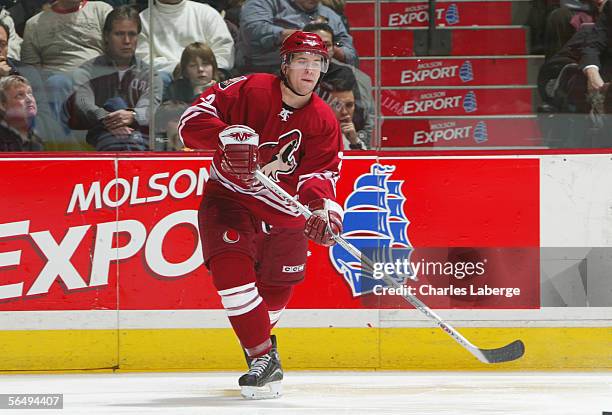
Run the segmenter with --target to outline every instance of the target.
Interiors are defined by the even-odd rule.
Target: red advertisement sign
[[[449,54],[470,56],[477,55],[525,55],[527,50],[526,29],[519,27],[510,27],[508,28],[475,28],[471,29],[459,28],[451,30],[451,46]],[[405,29],[399,30],[387,29],[381,31],[381,57],[406,57],[415,56],[414,36],[415,30]],[[375,30],[366,30],[352,30],[351,34],[360,57],[375,57]]]
[[[464,118],[432,119],[425,118],[391,119],[384,120],[382,126],[382,147],[464,147],[537,146],[541,145],[541,134],[536,118],[530,116],[523,118]]]
[[[116,170],[114,160],[85,159],[8,161],[0,160],[7,200],[12,200],[0,213],[0,252],[7,257],[0,259],[2,310],[62,310],[117,309],[118,303],[122,309],[197,308],[217,307],[217,298],[202,263],[196,228],[195,214],[208,173],[209,161],[192,158],[177,158],[173,160],[145,160],[137,159],[119,159]],[[7,291],[7,284],[13,285],[13,290]]]
[[[509,59],[501,58],[473,58],[453,58],[435,59],[429,58],[386,60],[382,62],[381,85],[395,87],[399,86],[416,87],[439,86],[490,85],[526,85],[528,81],[528,58],[513,58]],[[370,60],[362,60],[359,67],[374,80],[375,62]]]
[[[209,160],[198,157],[169,158],[97,158],[0,160],[5,194],[5,208],[0,211],[0,310],[79,310],[100,309],[145,310],[168,309],[220,309],[219,299],[202,261],[195,216],[208,175]],[[432,307],[511,308],[537,307],[539,296],[539,159],[406,159],[399,157],[380,159],[373,155],[371,159],[345,159],[338,187],[339,202],[346,206],[345,229],[347,238],[392,242],[388,247],[410,249],[414,269],[431,292],[420,294]],[[298,287],[291,308],[315,308],[406,307],[401,298],[378,295],[343,271],[343,254],[337,250],[311,245],[306,282]],[[483,275],[465,276],[466,266],[459,270],[457,263],[473,261],[472,275],[482,261]],[[438,275],[437,262],[454,268],[452,273]],[[463,297],[460,290],[444,292],[444,283],[468,290]],[[520,292],[509,297],[495,288],[516,289]],[[432,263],[432,270],[418,263]]]
[[[512,89],[497,88],[493,89],[433,89],[429,90],[395,89],[381,90],[381,108],[383,116],[438,116],[501,115],[507,114],[528,115],[533,113],[532,95],[534,90],[527,88],[518,88]]]
[[[529,308],[539,306],[539,159],[482,159],[478,160],[438,158],[408,159],[391,157],[377,160],[346,160],[342,177],[338,184],[338,195],[345,208],[344,236],[357,247],[388,246],[400,250],[408,248],[411,272],[418,275],[417,294],[433,307],[446,308]],[[367,281],[354,272],[360,268],[336,246],[330,250],[311,245],[312,254],[309,264],[309,278],[298,287],[291,305],[296,308],[312,308],[312,298],[317,297],[318,308],[355,307],[410,308],[400,296],[382,293],[372,286],[378,281]],[[444,267],[456,269],[458,263],[473,264],[472,275],[450,276],[444,274]],[[490,288],[517,288],[510,294],[475,294],[486,285]],[[356,304],[353,297],[340,294],[347,288],[361,300]],[[328,271],[330,259],[335,270],[343,274],[343,279]],[[476,267],[483,267],[482,275],[476,275]],[[421,297],[420,289],[428,291]],[[467,291],[446,288],[452,286]]]
[[[436,24],[442,26],[502,25],[512,25],[512,2],[437,2],[435,10]],[[381,3],[381,27],[423,27],[428,25],[429,19],[429,6],[427,2],[412,3],[408,2],[395,2],[391,3]],[[352,27],[375,27],[375,3],[347,2],[345,9],[345,13]]]

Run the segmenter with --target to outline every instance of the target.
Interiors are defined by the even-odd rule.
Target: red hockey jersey
[[[227,125],[240,124],[249,126],[259,134],[260,170],[305,204],[317,198],[327,198],[335,201],[335,185],[338,178],[341,161],[342,137],[338,122],[329,106],[314,93],[307,105],[299,109],[294,109],[283,106],[279,78],[269,74],[253,74],[224,81],[206,90],[184,113],[179,124],[179,134],[185,145],[193,149],[217,149],[211,168],[211,178],[206,186],[204,198],[212,193],[220,197],[228,197],[239,201],[255,215],[273,226],[294,227],[303,226],[304,220],[296,210],[277,196],[260,185],[249,188],[242,187],[239,182],[223,172],[220,167],[221,155],[218,135]]]

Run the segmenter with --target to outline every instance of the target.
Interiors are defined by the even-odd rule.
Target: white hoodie
[[[195,41],[207,44],[212,50],[216,58],[218,67],[224,69],[231,69],[234,64],[234,43],[231,35],[222,17],[215,9],[208,5],[188,0],[184,0],[177,4],[167,4],[156,2],[153,8],[153,23],[152,40],[155,53],[154,65],[157,70],[172,73],[178,63],[184,48]],[[145,63],[149,64],[149,41],[151,37],[151,32],[149,26],[149,17],[150,9],[145,9],[140,15],[142,23],[142,28],[136,53]]]

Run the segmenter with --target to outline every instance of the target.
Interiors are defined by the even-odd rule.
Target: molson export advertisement
[[[493,25],[512,25],[512,2],[437,2],[435,9],[436,24],[442,26],[452,26]],[[427,26],[429,21],[429,6],[427,2],[395,2],[391,3],[381,3],[381,27],[420,27]],[[344,11],[353,27],[373,27],[375,23],[374,18],[376,5],[372,3],[347,3]]]
[[[169,160],[152,160],[76,159],[32,159],[25,161],[1,161],[8,200],[13,200],[11,208],[2,210],[0,225],[0,253],[2,310],[117,309],[119,302],[123,309],[173,308],[183,303],[187,308],[205,308],[217,303],[202,263],[196,216],[197,209],[208,174],[209,159],[188,158]]]
[[[467,115],[495,115],[502,114],[529,115],[533,113],[532,102],[532,90],[528,88],[506,89],[502,88],[490,89],[480,89],[475,88],[471,89],[391,90],[381,90],[381,109],[384,116],[444,116]]]
[[[384,147],[464,147],[476,146],[480,147],[493,146],[536,146],[541,145],[541,132],[534,116],[525,116],[514,118],[481,118],[477,117],[465,118],[430,119],[426,118],[394,119],[385,119],[382,125],[382,143]]]
[[[402,86],[415,87],[438,86],[489,85],[526,85],[528,81],[527,72],[529,61],[525,58],[500,58],[496,59],[472,57],[468,59],[463,58],[425,59],[406,58],[395,60],[384,61],[384,70],[381,74],[381,85],[395,87]],[[374,61],[364,61],[359,67],[374,79]]]
[[[521,26],[503,28],[491,27],[466,27],[462,26],[453,28],[450,34],[450,49],[447,54],[456,56],[493,55],[525,55],[527,51],[527,42],[525,30]],[[394,27],[380,29],[380,35],[381,47],[380,56],[387,57],[413,57],[415,48],[415,33],[418,29]],[[356,28],[351,30],[355,45],[360,57],[366,58],[375,56],[375,32],[373,28]],[[439,30],[447,30],[443,28]]]
[[[203,262],[197,224],[197,211],[208,176],[210,158],[191,154],[168,157],[87,157],[0,159],[4,192],[0,220],[0,311],[73,310],[138,310],[221,309],[217,294]],[[346,157],[337,189],[339,203],[345,207],[344,229],[346,238],[366,253],[382,248],[392,256],[378,257],[375,271],[366,275],[358,262],[337,247],[329,248],[311,245],[306,281],[298,287],[289,308],[410,308],[401,296],[379,282],[383,272],[394,273],[408,291],[436,308],[530,308],[539,306],[539,159],[503,158],[465,159],[449,157],[417,159],[401,157],[381,158],[374,156]]]

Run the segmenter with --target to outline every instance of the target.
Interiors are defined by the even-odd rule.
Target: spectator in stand
[[[188,109],[189,105],[183,102],[175,101],[166,101],[160,105],[155,115],[156,137],[157,143],[156,151],[181,151],[185,149],[179,136],[178,128],[180,119],[183,113]]]
[[[338,77],[326,83],[327,85],[325,91],[321,93],[321,98],[325,100],[333,110],[336,117],[340,125],[343,137],[344,148],[354,150],[367,150],[367,145],[359,136],[353,120],[355,109],[355,99],[353,92],[356,82],[355,78],[349,68],[342,68],[342,77]]]
[[[527,18],[527,26],[529,27],[530,39],[530,52],[533,54],[543,54],[545,51],[545,31],[547,18],[553,10],[557,8],[559,4],[559,0],[532,0],[530,8]]]
[[[7,9],[14,22],[16,31],[19,36],[23,38],[24,28],[27,20],[38,13],[44,8],[50,8],[50,4],[53,0],[18,0],[20,1],[15,1],[13,5],[6,5]]]
[[[43,146],[42,141],[35,133],[33,127],[33,123],[37,113],[37,105],[30,86],[28,82],[24,77],[17,75],[10,75],[0,79],[0,150],[5,151],[43,151]]]
[[[127,6],[131,5],[132,1],[130,0],[101,0],[109,4],[111,7],[116,8],[122,6],[129,5]]]
[[[233,39],[235,46],[238,42],[239,38],[239,25],[241,8],[245,0],[194,0],[209,4],[219,12],[223,18]]]
[[[107,3],[100,1],[72,0],[57,0],[50,9],[39,13],[27,21],[24,36],[21,53],[21,58],[24,63],[39,66],[43,69],[53,73],[66,73],[81,65],[86,61],[103,53],[102,30],[107,15],[112,9]]]
[[[215,9],[220,13],[228,7],[228,0],[193,0],[200,3],[208,4]]]
[[[595,25],[586,37],[581,50],[582,51],[580,63],[583,71],[587,79],[587,91],[590,92],[598,91],[604,84],[604,78],[608,81],[612,80],[612,7],[608,1],[604,7]]]
[[[22,40],[20,36],[16,32],[14,21],[9,13],[6,9],[0,9],[0,24],[4,25],[5,28],[8,29],[9,37],[8,35],[9,45],[8,56],[14,59],[19,59]]]
[[[102,30],[106,16],[112,9],[107,3],[100,1],[72,0],[56,0],[48,10],[44,10],[28,20],[26,24],[21,52],[21,58],[23,62],[41,68],[52,113],[65,124],[66,120],[61,111],[63,104],[73,89],[73,76],[72,71],[87,61],[103,53]]]
[[[20,75],[27,79],[37,102],[47,103],[48,102],[44,86],[38,70],[33,66],[25,64],[18,60],[9,57],[8,52],[10,49],[12,40],[8,36],[9,27],[0,21],[0,79],[10,75]],[[44,105],[38,109],[38,113],[35,122],[37,132],[47,139],[55,136],[59,130],[59,125],[56,120],[51,114],[48,106]]]
[[[210,48],[201,42],[194,42],[186,47],[181,56],[181,60],[174,75],[174,79],[168,88],[164,96],[164,101],[170,100],[184,102],[190,104],[207,88],[215,84],[219,79],[217,64],[214,54]]]
[[[149,149],[149,137],[148,130],[150,107],[155,111],[161,100],[162,83],[158,76],[154,73],[154,83],[151,87],[149,66],[135,56],[141,24],[137,10],[128,6],[119,6],[108,15],[103,28],[104,54],[87,62],[75,72],[76,90],[67,104],[67,111],[70,115],[71,126],[76,129],[88,129],[87,141],[99,151],[140,151]]]
[[[350,33],[350,27],[348,19],[344,13],[345,6],[346,4],[346,0],[321,0],[321,3],[336,12],[340,17],[345,26],[346,30]]]
[[[224,16],[225,19],[233,24],[238,29],[240,25],[240,19],[242,7],[245,1],[246,0],[229,0],[227,6],[224,10],[225,15]]]
[[[348,33],[340,17],[332,9],[320,4],[320,0],[247,0],[243,5],[240,24],[240,42],[238,48],[238,64],[242,72],[259,72],[278,73],[280,66],[280,60],[278,50],[283,40],[297,30],[301,30],[305,25],[312,22],[321,16],[326,19],[336,36],[338,46],[334,50],[334,58],[342,62],[348,63],[356,66],[358,62],[357,54],[353,44],[352,38]]]
[[[224,19],[228,20],[234,24],[237,28],[239,24],[240,14],[240,10],[245,0],[193,0],[200,3],[204,3],[209,5],[215,9],[221,14]]]
[[[544,35],[544,42],[546,58],[549,59],[555,55],[570,39],[575,33],[585,25],[594,23],[599,14],[604,3],[604,0],[562,0],[559,8],[554,10],[548,15],[546,23],[546,29]]]
[[[154,29],[151,34],[148,24],[150,10],[146,9],[141,14],[143,28],[140,37],[137,55],[146,62],[149,62],[149,42],[152,41],[155,47],[155,68],[159,71],[165,86],[169,85],[172,80],[172,74],[179,63],[182,50],[188,45],[194,42],[201,42],[207,44],[213,51],[220,70],[226,74],[234,67],[234,42],[225,22],[220,14],[209,5],[189,0],[157,0],[153,8],[153,19]]]
[[[595,25],[591,27],[584,27],[577,31],[558,53],[546,61],[540,70],[538,78],[538,88],[545,103],[541,107],[541,112],[553,113],[564,113],[563,117],[549,116],[554,122],[543,123],[542,130],[550,146],[570,148],[581,147],[610,147],[609,135],[610,123],[606,115],[612,113],[612,90],[609,86],[612,79],[612,7],[608,1],[604,6]]]
[[[33,89],[38,100],[41,98],[37,93],[44,94],[41,78],[36,69],[32,65],[27,65],[16,59],[9,57],[9,52],[12,40],[9,37],[9,27],[4,22],[0,21],[0,78],[12,75],[22,75],[28,80]]]
[[[335,59],[331,59],[328,71],[323,75],[319,90],[319,96],[325,92],[327,84],[336,79],[348,76],[347,71],[351,72],[352,77],[357,81],[354,82],[353,95],[355,103],[353,120],[356,127],[359,139],[369,147],[371,142],[374,126],[375,117],[372,90],[372,82],[370,77],[360,70],[351,65],[345,64]],[[324,23],[312,23],[304,26],[304,31],[316,33],[320,36],[328,48],[328,52],[330,56],[334,56],[335,46],[335,39],[333,31],[329,25]]]

